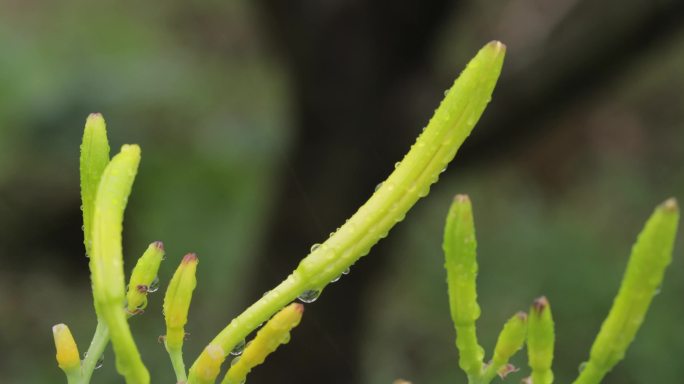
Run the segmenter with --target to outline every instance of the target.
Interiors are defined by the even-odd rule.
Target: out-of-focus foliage
[[[631,242],[654,205],[668,196],[684,197],[684,76],[684,31],[673,27],[649,43],[637,43],[637,38],[650,32],[637,22],[652,1],[613,1],[609,18],[601,10],[602,1],[454,1],[460,7],[444,15],[434,43],[423,41],[401,43],[432,47],[412,78],[383,79],[401,86],[374,98],[391,115],[400,113],[380,96],[413,97],[414,138],[460,67],[477,47],[496,37],[508,45],[507,63],[500,86],[482,124],[431,194],[380,246],[388,256],[370,284],[352,287],[376,261],[372,253],[312,306],[299,330],[319,336],[306,347],[322,358],[333,359],[340,373],[358,367],[359,383],[386,383],[400,377],[416,382],[446,383],[461,380],[452,334],[440,243],[444,215],[454,193],[468,193],[473,199],[479,240],[480,343],[491,350],[501,323],[535,297],[545,294],[553,304],[557,336],[554,372],[558,383],[572,380],[610,306],[626,262]],[[367,168],[392,168],[395,161],[382,148],[363,153],[335,142],[316,143],[316,150],[289,144],[299,129],[299,88],[288,74],[304,77],[311,69],[275,59],[285,51],[304,52],[301,46],[266,45],[270,14],[248,1],[185,3],[68,0],[63,2],[0,0],[0,348],[13,351],[0,359],[0,370],[7,383],[60,382],[62,373],[55,369],[50,327],[57,322],[67,322],[80,346],[88,341],[95,324],[89,298],[87,264],[82,244],[78,186],[78,145],[84,119],[92,111],[106,114],[112,147],[118,149],[124,140],[141,144],[144,158],[125,220],[124,247],[127,272],[151,240],[164,240],[168,255],[160,274],[169,277],[183,254],[194,251],[203,259],[197,270],[203,282],[197,289],[189,320],[185,354],[195,357],[211,338],[244,304],[262,296],[248,287],[271,263],[251,264],[258,256],[278,185],[287,179],[300,182],[311,176],[289,168],[289,150],[334,157],[319,164],[365,162]],[[605,381],[627,384],[680,381],[684,367],[671,361],[684,352],[682,251],[677,247],[664,285],[626,358]],[[375,63],[363,61],[369,52],[351,50],[344,39],[360,32],[351,28],[367,20],[338,3],[312,11],[314,4],[296,3],[312,23],[285,30],[297,37],[315,30],[317,38],[341,52],[338,61],[314,64],[354,68],[360,79]],[[150,295],[145,315],[133,320],[132,328],[151,373],[162,382],[174,380],[156,337],[163,334],[160,293]],[[345,340],[329,338],[318,307],[352,289],[363,289],[363,314],[335,319],[356,323]],[[302,190],[314,207],[324,198],[329,206],[345,204],[341,223],[359,204],[333,192],[342,187],[329,181],[325,190]],[[311,369],[311,363],[289,353],[299,342],[295,337],[273,360],[286,358],[294,373]],[[622,30],[634,32],[616,40],[625,48],[618,64],[592,71],[620,50],[610,45],[595,45]],[[96,372],[98,383],[119,383],[109,349],[103,367]],[[339,355],[336,348],[349,340],[359,340],[358,356]],[[392,135],[396,127],[380,119],[371,136]],[[495,132],[496,136],[517,138],[478,148],[478,142]],[[311,222],[323,213],[306,206],[295,206]],[[496,116],[510,116],[509,104],[530,115],[500,121]],[[304,100],[327,111],[326,94]],[[561,77],[584,63],[594,63],[578,77]],[[549,84],[557,90],[551,97],[532,97]],[[268,371],[256,369],[249,381],[258,382]],[[313,23],[338,13],[338,23]],[[317,377],[297,377],[292,381],[321,383]],[[592,35],[575,45],[567,43],[586,32]],[[564,49],[554,60],[544,62],[545,54]],[[532,100],[535,108],[522,109],[519,100]],[[351,112],[344,110],[327,118],[333,122]],[[648,28],[677,23],[656,19]],[[381,64],[393,68],[406,63],[390,61]],[[356,52],[358,61],[342,55]],[[557,95],[575,95],[555,102]],[[370,194],[376,182],[364,186]],[[522,372],[507,378],[515,382]]]

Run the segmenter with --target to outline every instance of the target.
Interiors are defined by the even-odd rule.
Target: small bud
[[[263,363],[267,356],[276,350],[280,344],[285,344],[289,341],[290,331],[300,323],[303,314],[304,308],[302,304],[294,303],[284,308],[270,319],[261,329],[256,336],[245,348],[238,361],[230,367],[222,383],[223,384],[239,384],[243,382],[248,374],[254,367]]]
[[[165,295],[163,307],[167,330],[165,342],[167,350],[181,350],[185,334],[184,327],[187,322],[187,318],[193,292],[196,286],[196,277],[195,277],[198,260],[197,256],[193,253],[186,254],[172,277]]]
[[[524,346],[527,329],[527,315],[523,312],[519,312],[509,319],[506,323],[498,338],[494,353],[493,360],[496,365],[505,365],[514,354]]]
[[[198,384],[209,383],[214,383],[220,371],[221,365],[225,359],[226,353],[219,345],[209,344],[200,355],[196,362],[195,373]]]
[[[132,272],[128,286],[127,297],[127,310],[129,314],[137,314],[147,306],[147,296],[148,290],[157,275],[160,264],[164,256],[164,247],[162,242],[158,241],[149,245],[147,249],[144,253],[138,260]]]
[[[536,384],[549,384],[553,382],[553,375],[551,368],[553,359],[555,338],[554,329],[554,325],[548,300],[544,297],[540,297],[534,301],[530,309],[528,324],[528,335],[527,339],[528,359],[528,363],[532,371],[531,380]]]
[[[58,365],[65,373],[69,374],[69,373],[80,369],[80,355],[75,341],[67,325],[63,324],[57,324],[52,328],[56,350],[56,358]]]

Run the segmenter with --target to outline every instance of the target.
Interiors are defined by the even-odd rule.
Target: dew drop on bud
[[[382,187],[383,183],[382,181],[381,183],[377,184],[374,190],[374,191],[378,192],[377,191]]]
[[[341,273],[344,275],[348,275],[350,272],[350,267],[348,267]]]
[[[310,252],[313,252],[320,248],[321,244],[317,243],[315,244],[313,244],[310,249]]]
[[[339,275],[337,276],[330,281],[332,283],[339,281],[342,276],[343,275]]]
[[[317,300],[320,295],[321,291],[317,290],[306,290],[300,295],[299,295],[298,299],[304,303],[312,303]]]
[[[245,346],[245,341],[244,339],[238,343],[231,351],[230,354],[236,356],[238,356],[242,354],[244,350]]]
[[[157,275],[150,284],[147,289],[147,293],[153,293],[159,290],[159,279]]]

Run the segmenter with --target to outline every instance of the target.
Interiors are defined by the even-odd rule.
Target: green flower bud
[[[141,313],[147,305],[147,295],[151,286],[157,277],[160,264],[164,257],[164,247],[162,242],[158,241],[151,244],[144,253],[138,260],[131,274],[127,292],[127,310],[129,315]]]
[[[221,365],[225,359],[226,353],[220,346],[213,344],[209,344],[200,355],[194,368],[193,372],[195,373],[194,378],[196,384],[214,384],[217,377],[220,372]]]
[[[603,324],[592,346],[589,359],[574,384],[597,384],[622,359],[641,325],[653,299],[662,282],[665,270],[670,263],[679,220],[679,211],[677,202],[674,198],[670,198],[657,207],[645,225],[633,247],[626,271],[619,290],[608,315]]]
[[[459,351],[459,366],[472,378],[480,375],[483,365],[484,350],[478,343],[476,332],[476,321],[480,315],[480,308],[477,302],[476,279],[478,268],[476,253],[477,246],[471,202],[467,195],[457,195],[454,199],[448,214],[445,227],[443,247],[445,255],[445,266],[447,273],[448,292],[452,319],[456,329],[456,345]]]
[[[92,250],[92,224],[94,212],[94,207],[97,191],[102,174],[110,159],[109,157],[110,149],[107,137],[105,121],[100,113],[94,113],[89,115],[86,122],[81,145],[80,164],[80,173],[81,193],[83,220],[84,241],[86,249],[86,254],[90,257]]]
[[[243,383],[247,375],[254,367],[263,363],[268,355],[275,351],[280,345],[289,342],[290,336],[290,331],[300,323],[303,314],[304,308],[303,304],[293,303],[283,309],[271,318],[257,334],[255,338],[246,346],[241,356],[237,357],[237,361],[230,367],[221,384],[239,384]]]
[[[196,286],[196,271],[198,259],[195,253],[185,255],[170,282],[165,295],[163,307],[166,324],[165,346],[169,352],[174,350],[178,351],[182,349],[183,342],[185,334],[184,327],[187,322],[187,318],[193,292]]]
[[[534,301],[529,313],[527,342],[528,356],[528,362],[532,372],[531,378],[533,384],[551,384],[553,381],[553,373],[551,369],[553,359],[555,338],[553,321],[550,307],[546,297],[540,297]]]

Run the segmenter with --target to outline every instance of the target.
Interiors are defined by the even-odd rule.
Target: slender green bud
[[[147,305],[147,295],[157,276],[160,264],[164,257],[164,247],[162,241],[157,241],[152,243],[138,260],[131,274],[127,292],[127,310],[130,315],[141,313]]]
[[[163,307],[166,324],[166,329],[165,344],[168,351],[181,350],[185,334],[184,327],[187,322],[188,314],[193,292],[196,286],[196,270],[198,262],[197,256],[193,252],[185,255],[170,282],[165,295]]]
[[[197,360],[196,364],[193,368],[193,378],[197,384],[214,384],[217,377],[220,372],[221,365],[225,359],[226,353],[220,346],[213,344],[209,344],[200,355]]]
[[[92,240],[92,225],[96,195],[101,176],[110,159],[109,157],[110,149],[107,137],[105,121],[100,113],[94,113],[89,115],[86,122],[81,145],[80,164],[80,173],[81,193],[83,220],[84,241],[87,256],[91,256]]]
[[[57,324],[52,328],[56,351],[56,358],[58,365],[65,373],[68,376],[76,374],[77,376],[80,371],[81,361],[77,345],[67,325],[63,324]]]
[[[476,239],[471,202],[467,195],[457,195],[454,199],[448,214],[445,227],[443,247],[445,255],[445,266],[447,273],[448,292],[452,319],[456,330],[456,345],[459,351],[459,366],[471,377],[480,375],[483,365],[484,349],[478,344],[476,332],[476,321],[480,315],[480,308],[477,302],[476,279],[478,268],[476,256]]]
[[[527,325],[527,314],[523,312],[518,312],[507,321],[499,335],[492,360],[486,367],[483,376],[482,383],[489,383],[497,374],[502,378],[512,372],[517,371],[517,368],[508,363],[509,359],[519,350],[523,347],[526,339]]]
[[[552,364],[554,352],[554,344],[555,340],[554,327],[550,306],[546,297],[540,297],[534,301],[529,314],[527,336],[528,363],[532,371],[531,379],[533,384],[551,384],[553,380]]]
[[[96,310],[101,319],[105,322],[109,330],[116,359],[117,370],[124,376],[128,384],[149,384],[149,374],[143,363],[129,327],[125,311],[125,282],[123,264],[122,241],[123,216],[140,161],[140,148],[136,145],[124,145],[119,153],[109,163],[102,174],[97,192],[93,222],[93,246],[90,261],[90,269]]]
[[[248,373],[256,366],[262,364],[268,355],[275,351],[282,344],[286,344],[290,339],[290,331],[300,323],[303,314],[304,308],[303,304],[294,303],[284,308],[270,319],[262,329],[258,332],[256,337],[246,346],[241,356],[237,357],[235,363],[232,364],[222,382],[222,384],[240,384],[244,382]]]
[[[670,263],[679,220],[679,211],[677,202],[674,198],[670,198],[657,207],[645,225],[632,249],[631,255],[620,288],[607,317],[602,325],[591,349],[589,361],[584,366],[575,384],[598,384],[602,379],[624,356],[642,323],[648,309],[662,282],[665,270]]]

